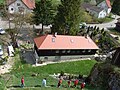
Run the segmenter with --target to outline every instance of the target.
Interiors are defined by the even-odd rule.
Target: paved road
[[[116,16],[116,18],[112,21],[107,23],[97,24],[87,24],[87,26],[94,26],[92,27],[96,26],[100,28],[100,29],[104,28],[106,30],[109,28],[113,28],[117,25],[114,24],[117,23],[118,20],[116,19],[120,18],[120,16]]]

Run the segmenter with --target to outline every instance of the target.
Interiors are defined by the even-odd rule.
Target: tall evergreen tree
[[[34,11],[33,14],[34,12],[33,20],[36,25],[42,24],[42,30],[43,32],[43,27],[44,25],[48,25],[52,24],[54,15],[54,10],[53,9],[51,0],[41,0],[37,2],[36,3],[36,8],[32,11]]]
[[[81,2],[81,0],[61,0],[61,5],[59,5],[58,10],[58,12],[55,18],[54,23],[52,30],[52,32],[58,32],[58,34],[63,34],[76,35],[79,30],[79,25],[81,21],[82,14],[82,10],[80,6]]]
[[[116,14],[120,15],[120,0],[115,0],[113,3],[112,8],[112,12]]]

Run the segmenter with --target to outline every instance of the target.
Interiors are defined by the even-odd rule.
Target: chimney
[[[57,32],[55,32],[55,38],[57,36]]]
[[[56,37],[57,36],[57,32],[55,32],[54,34],[53,32],[53,37]]]

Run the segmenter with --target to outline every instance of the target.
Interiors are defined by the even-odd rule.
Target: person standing
[[[45,77],[42,81],[42,86],[46,87],[46,79]]]
[[[60,87],[62,83],[62,79],[60,78],[58,82],[58,87]]]
[[[71,85],[71,79],[69,79],[68,82],[68,87],[72,86]]]
[[[83,89],[85,86],[85,82],[82,82],[81,85],[81,90],[83,90]]]
[[[75,88],[78,84],[79,80],[77,78],[74,82],[74,86]]]
[[[24,77],[22,77],[21,80],[21,86],[23,89],[24,85]]]

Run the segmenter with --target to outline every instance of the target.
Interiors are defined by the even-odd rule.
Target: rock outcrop
[[[89,80],[88,81],[90,82],[87,82],[97,87],[102,87],[100,86],[104,87],[103,90],[120,90],[120,68],[119,68],[108,63],[98,63],[100,64],[96,64],[93,68],[91,72],[91,73],[88,78]]]

